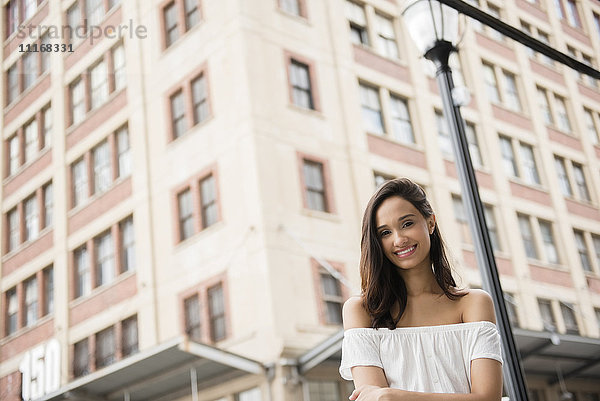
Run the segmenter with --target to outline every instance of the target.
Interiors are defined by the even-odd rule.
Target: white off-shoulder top
[[[342,346],[342,357],[339,372],[344,379],[352,380],[351,368],[357,366],[375,366],[383,369],[390,387],[411,391],[437,393],[470,393],[471,384],[470,363],[473,359],[488,358],[502,362],[499,331],[494,323],[486,321],[480,321],[447,325],[397,328],[393,330],[382,328],[353,328],[345,331]]]

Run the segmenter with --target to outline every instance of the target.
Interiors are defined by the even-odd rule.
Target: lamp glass
[[[403,16],[409,32],[418,50],[423,54],[430,50],[439,41],[443,40],[456,45],[458,37],[458,11],[450,7],[443,5],[437,1],[433,0],[416,0],[408,3],[403,12]]]

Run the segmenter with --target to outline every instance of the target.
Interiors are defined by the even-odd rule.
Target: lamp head
[[[424,55],[440,43],[450,43],[452,47],[456,46],[458,38],[458,11],[435,0],[408,0],[405,4],[402,14],[409,33],[420,53]]]

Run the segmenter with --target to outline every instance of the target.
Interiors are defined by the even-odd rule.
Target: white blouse
[[[342,346],[342,358],[339,370],[342,377],[347,380],[352,380],[351,368],[357,366],[375,366],[383,369],[390,387],[411,391],[437,393],[470,393],[471,381],[470,362],[475,359],[488,358],[502,362],[499,331],[494,323],[487,321],[480,321],[447,325],[399,328],[392,330],[385,328],[353,328],[345,331]]]

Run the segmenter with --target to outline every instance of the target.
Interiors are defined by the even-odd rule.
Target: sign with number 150
[[[22,397],[24,401],[34,400],[59,389],[60,385],[60,345],[57,339],[52,339],[46,343],[38,346],[26,352],[18,368],[22,374]]]

